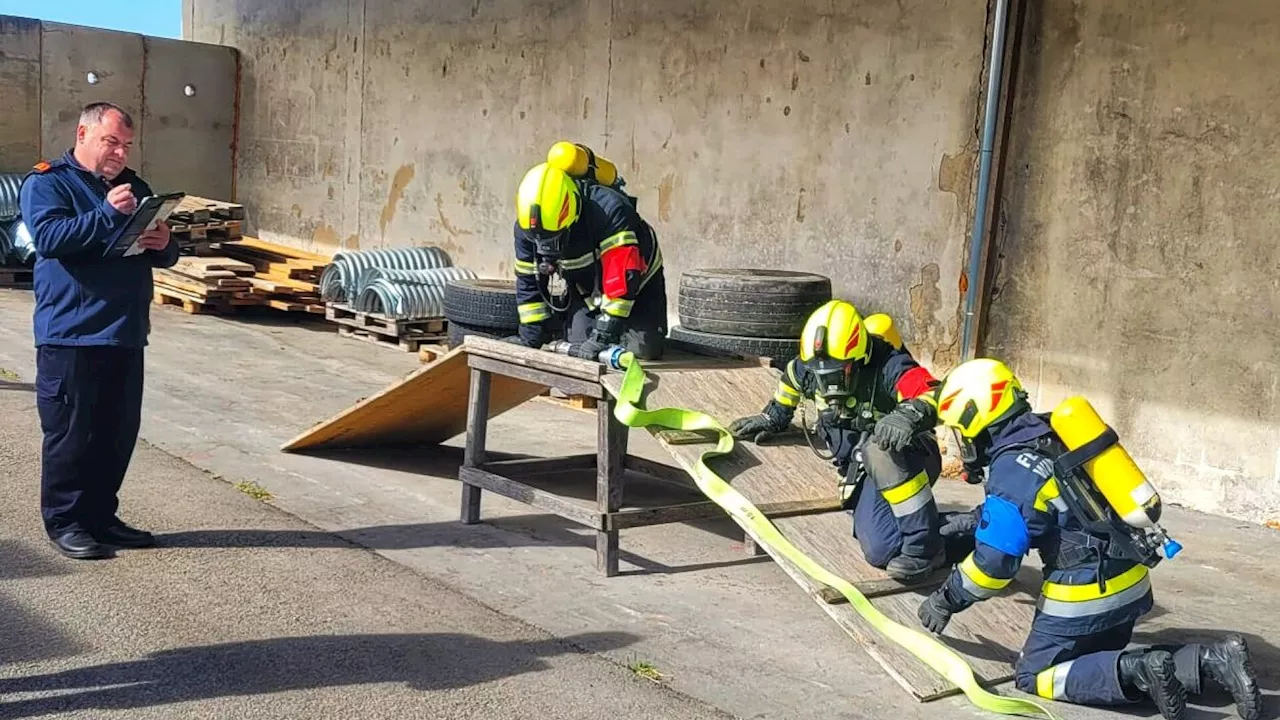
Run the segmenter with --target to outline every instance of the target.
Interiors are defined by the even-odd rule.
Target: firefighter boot
[[[1201,678],[1208,677],[1232,695],[1239,717],[1245,720],[1258,720],[1261,714],[1262,698],[1246,642],[1242,636],[1233,634],[1216,643],[1201,646],[1197,654]]]
[[[1178,679],[1173,655],[1167,651],[1147,649],[1122,653],[1119,658],[1119,675],[1121,687],[1127,695],[1134,699],[1141,694],[1150,697],[1165,720],[1183,720],[1186,707],[1186,689]]]
[[[946,562],[946,555],[945,548],[940,548],[933,556],[928,557],[900,554],[892,558],[885,567],[886,573],[892,578],[901,582],[913,582],[944,566]]]

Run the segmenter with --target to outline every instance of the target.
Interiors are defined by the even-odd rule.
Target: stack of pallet
[[[179,305],[188,313],[228,312],[247,306],[262,306],[284,311],[306,312],[323,315],[325,310],[316,282],[329,260],[323,256],[266,242],[250,237],[243,237],[235,241],[221,243],[220,255],[182,256],[172,269],[154,271],[155,303]]]
[[[249,279],[255,296],[260,297],[260,304],[280,310],[325,314],[325,307],[320,297],[318,282],[321,275],[332,258],[246,236],[234,241],[222,243],[220,252],[228,257],[250,265],[255,271]]]
[[[242,234],[242,222],[246,214],[242,205],[187,195],[168,219],[172,235],[184,253],[207,254],[219,243],[239,239]]]
[[[154,300],[157,304],[176,305],[189,313],[226,312],[240,306],[260,304],[260,299],[253,296],[250,278],[255,272],[254,266],[223,257],[195,257],[183,256],[172,269],[158,269],[154,271]]]

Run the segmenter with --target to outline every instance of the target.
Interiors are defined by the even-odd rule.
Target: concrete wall
[[[1280,5],[1268,0],[1144,0],[1132,3],[1086,3],[1045,0],[1031,17],[1006,194],[1005,227],[988,338],[989,351],[1010,358],[1032,385],[1045,408],[1072,392],[1085,392],[1119,431],[1128,448],[1167,494],[1194,507],[1259,520],[1280,518],[1280,427],[1276,392],[1280,379],[1280,279],[1280,76],[1268,69],[1280,65]]]
[[[56,157],[73,145],[80,108],[90,101],[109,100],[120,104],[134,116],[138,136],[129,162],[158,190],[181,190],[206,197],[231,199],[234,193],[234,155],[237,63],[235,51],[230,48],[4,16],[0,16],[0,96],[9,101],[0,115],[0,171],[25,171],[42,158]],[[98,84],[88,83],[88,72],[97,74]],[[194,96],[183,93],[186,85],[195,87]]]
[[[457,262],[485,275],[510,276],[514,192],[521,176],[558,139],[582,140],[618,162],[664,245],[673,292],[681,270],[696,266],[771,266],[824,272],[833,278],[837,292],[868,308],[893,312],[925,359],[952,357],[956,340],[959,272],[967,225],[986,9],[982,0],[863,0],[859,3],[671,0],[626,3],[607,0],[202,0],[185,4],[186,38],[235,46],[242,52],[242,112],[239,190],[254,230],[265,238],[325,250],[393,245],[437,245],[449,249]]]

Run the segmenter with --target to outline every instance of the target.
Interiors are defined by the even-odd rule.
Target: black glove
[[[945,588],[939,588],[924,600],[918,608],[918,617],[923,627],[936,634],[941,634],[949,622],[953,611],[945,596]]]
[[[985,482],[985,466],[964,464],[961,477],[966,483],[975,485]]]
[[[593,339],[590,339],[577,345],[571,345],[567,353],[571,356],[583,359],[594,361],[598,359],[599,354],[609,347],[609,345],[597,342]]]
[[[943,522],[939,529],[939,534],[944,537],[972,535],[976,531],[982,510],[982,505],[978,505],[972,511],[948,513],[943,514]]]
[[[781,432],[786,429],[790,422],[783,409],[775,401],[771,401],[762,413],[737,419],[730,423],[728,429],[735,439],[759,443],[771,435]]]
[[[908,447],[917,435],[933,427],[936,423],[936,412],[929,403],[918,399],[911,399],[900,404],[891,412],[876,422],[873,432],[873,438],[881,448],[888,450],[901,451]]]

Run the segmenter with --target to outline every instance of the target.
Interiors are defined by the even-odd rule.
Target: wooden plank
[[[595,469],[597,462],[597,457],[595,453],[570,456],[526,459],[516,459],[486,462],[478,466],[483,469],[510,477],[572,470]]]
[[[470,370],[470,381],[468,397],[463,469],[477,468],[485,464],[487,427],[488,417],[487,408],[490,404],[492,379],[489,373],[474,368]],[[480,518],[482,485],[469,483],[464,474],[460,473],[459,477],[463,484],[463,490],[461,498],[461,522],[468,525],[478,523]]]
[[[572,393],[601,397],[603,392],[598,384],[540,369],[533,368],[522,365],[513,365],[501,360],[471,354],[467,361],[471,366],[501,374],[521,378],[530,382]]]
[[[599,363],[505,342],[499,340],[469,335],[464,340],[463,345],[469,353],[498,360],[504,363],[530,368],[596,384],[603,373],[603,367]],[[568,392],[577,392],[568,388],[560,388]],[[594,396],[599,397],[598,391]]]
[[[601,530],[605,525],[603,516],[593,509],[571,499],[473,467],[464,466],[459,469],[459,478],[464,482],[515,500],[535,508],[546,510],[590,528]]]
[[[624,487],[623,480],[629,435],[629,429],[614,417],[613,412],[617,402],[611,397],[605,397],[597,409],[597,507],[602,516],[617,512],[622,506]],[[597,531],[597,569],[608,577],[615,577],[619,571],[619,536],[617,527],[609,527]]]
[[[792,438],[773,444],[738,443],[730,455],[710,460],[709,465],[758,507],[776,509],[776,503],[835,503],[837,477],[830,464],[816,457],[802,438]],[[916,610],[926,594],[909,589],[863,559],[847,513],[832,512],[775,518],[771,522],[799,550],[838,575],[877,594],[872,603],[891,618],[909,627],[919,627]],[[1012,679],[1012,664],[1031,620],[1037,588],[1032,584],[978,605],[954,616],[943,641],[968,658],[978,679],[989,685]],[[651,409],[666,406],[696,408],[726,423],[737,417],[758,412],[774,391],[777,372],[759,367],[750,369],[649,371],[643,405]],[[886,672],[916,698],[923,701],[958,692],[953,685],[905,651],[875,632],[848,604],[829,604],[830,589],[813,581],[787,560],[770,550],[775,560],[829,615],[885,668]],[[664,441],[660,430],[651,431],[682,468],[691,472],[707,444]],[[621,375],[611,373],[602,378],[602,385],[612,394],[620,387]],[[952,481],[939,481],[934,493],[944,503]]]
[[[465,431],[470,374],[465,351],[459,346],[433,363],[421,366],[399,381],[300,434],[282,446],[284,451],[345,447],[364,447],[385,445],[439,444]],[[492,383],[488,417],[494,417],[539,395],[545,389],[544,385],[504,376],[494,376]]]
[[[687,522],[724,516],[724,511],[713,501],[698,501],[694,502],[655,507],[628,508],[617,511],[609,520],[610,525],[614,530],[661,524]]]
[[[250,236],[242,236],[235,244],[242,247],[251,248],[284,256],[307,260],[317,264],[326,265],[332,263],[332,257],[292,247],[269,242]]]
[[[181,256],[172,269],[177,272],[194,277],[208,277],[205,273],[213,271],[229,271],[235,274],[251,274],[255,271],[252,265],[228,257],[212,256],[197,257],[193,256]]]

